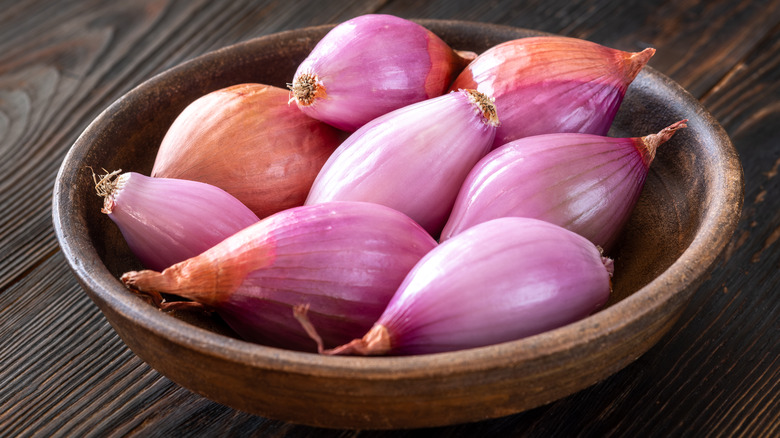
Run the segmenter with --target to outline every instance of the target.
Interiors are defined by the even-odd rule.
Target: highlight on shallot
[[[119,170],[102,175],[98,180],[93,173],[97,194],[105,199],[102,210],[117,226],[132,252],[146,268],[160,270],[199,254],[236,232],[258,221],[258,217],[237,199],[220,188],[202,182],[168,178],[152,178],[139,173]]]
[[[247,341],[291,349],[312,350],[311,341],[293,316],[294,305],[309,304],[312,321],[322,328],[321,333],[326,345],[338,345],[364,333],[382,312],[410,269],[427,253],[436,246],[435,240],[411,219],[399,212],[377,204],[354,202],[336,202],[307,206],[294,207],[272,215],[234,234],[201,254],[174,265],[161,272],[150,270],[126,272],[120,279],[132,289],[149,296],[160,304],[162,294],[170,294],[189,299],[216,311],[235,332]],[[174,308],[177,302],[169,302]]]
[[[637,202],[658,147],[669,140],[676,131],[687,126],[687,119],[676,122],[655,134],[633,138],[614,138],[588,134],[568,133],[550,134],[527,137],[505,144],[487,154],[471,171],[464,182],[440,239],[444,241],[476,224],[500,217],[513,216],[537,218],[562,226],[587,238],[607,251],[611,249],[627,221]]]
[[[187,106],[175,120],[166,133],[158,150],[151,176],[186,179],[208,183],[221,188],[236,197],[261,218],[290,207],[302,205],[314,179],[324,163],[346,135],[329,125],[306,116],[297,107],[288,104],[288,92],[284,89],[263,84],[247,83],[223,88],[204,95]]]
[[[471,90],[461,90],[404,107],[379,117],[363,126],[340,145],[324,165],[314,182],[305,203],[309,205],[333,201],[355,201],[374,202],[397,209],[414,219],[433,235],[438,235],[447,219],[461,184],[470,170],[490,149],[499,120],[491,99],[484,94]]]
[[[518,339],[563,326],[588,316],[600,309],[608,301],[613,265],[612,260],[603,256],[598,248],[585,238],[556,225],[530,218],[506,217],[481,223],[442,243],[420,260],[406,277],[383,313],[365,335],[333,349],[325,349],[318,341],[319,324],[309,318],[306,306],[295,307],[296,317],[318,345],[320,353],[331,355],[402,355],[444,352],[484,346]]]
[[[633,54],[581,39],[557,36],[540,36],[513,40],[496,45],[482,53],[463,70],[450,88],[472,88],[493,96],[502,121],[495,138],[494,147],[522,137],[551,133],[574,132],[606,135],[622,102],[628,87],[655,52],[652,47]]]
[[[456,75],[477,55],[471,52],[456,52],[435,34],[415,22],[391,15],[366,14],[341,23],[328,32],[298,67],[291,84],[291,99],[309,116],[347,131],[354,131],[371,120],[391,111],[417,102],[445,94]]]

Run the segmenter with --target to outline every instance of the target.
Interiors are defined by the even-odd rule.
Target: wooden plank
[[[152,0],[121,5],[95,1],[53,3],[44,1],[9,2],[0,11],[0,176],[0,328],[0,428],[3,435],[71,436],[148,435],[181,436],[493,436],[646,435],[693,435],[768,436],[780,434],[779,305],[775,292],[780,289],[780,185],[778,66],[778,1],[650,2],[562,1],[498,2],[424,1],[297,3],[294,7],[280,2],[169,2]],[[688,87],[721,120],[742,156],[746,179],[745,210],[736,235],[709,280],[704,283],[672,332],[638,361],[592,388],[546,406],[501,419],[421,431],[371,432],[322,430],[260,418],[213,403],[170,382],[130,352],[74,280],[55,244],[49,213],[51,184],[64,153],[87,124],[118,96],[155,73],[209,50],[275,31],[339,21],[374,10],[414,18],[446,18],[492,22],[577,36],[625,49],[654,45],[660,51],[650,64]]]

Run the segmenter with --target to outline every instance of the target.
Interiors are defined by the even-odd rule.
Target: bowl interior
[[[644,69],[630,87],[609,135],[628,137],[647,135],[686,117],[690,127],[681,131],[658,150],[643,192],[630,221],[611,256],[615,259],[614,291],[607,308],[581,322],[533,338],[462,353],[449,353],[432,358],[330,358],[304,353],[287,352],[237,341],[219,320],[189,313],[162,314],[127,291],[117,279],[124,272],[142,267],[129,250],[116,226],[100,212],[101,200],[94,192],[91,168],[140,172],[149,175],[158,145],[172,122],[187,104],[206,93],[238,83],[257,82],[283,87],[291,80],[297,66],[331,26],[322,26],[272,35],[218,50],[183,64],[144,82],[105,110],[80,137],[62,164],[55,189],[54,220],[60,244],[79,281],[104,312],[110,309],[133,324],[144,326],[182,346],[206,351],[253,368],[271,356],[288,371],[338,374],[383,373],[426,375],[452,371],[456,365],[470,369],[498,367],[492,359],[502,355],[513,355],[512,364],[534,354],[546,354],[592,340],[601,332],[623,327],[651,312],[677,312],[728,241],[741,209],[741,168],[725,133],[696,100],[672,81],[650,68]],[[541,34],[535,31],[475,23],[420,20],[456,49],[480,52],[501,41]],[[606,375],[627,363],[623,360],[605,371]],[[581,336],[586,329],[592,336]]]
[[[88,148],[86,155],[66,171],[75,173],[81,190],[74,194],[75,212],[83,215],[92,245],[110,272],[116,277],[129,270],[141,267],[124,243],[124,239],[112,222],[99,212],[100,200],[87,186],[92,182],[90,170],[85,166],[150,174],[158,145],[173,120],[191,101],[211,91],[242,82],[258,82],[285,88],[299,64],[329,26],[295,32],[296,38],[281,36],[275,50],[239,50],[227,48],[177,67],[142,84],[107,110],[100,119],[102,133]],[[690,129],[679,131],[673,139],[660,148],[633,216],[611,256],[616,259],[616,272],[612,297],[608,305],[618,302],[637,291],[671,266],[695,237],[706,207],[700,202],[707,189],[707,181],[699,176],[711,174],[710,161],[694,159],[708,145],[698,138],[696,120],[692,120]],[[685,91],[676,88],[672,82],[647,67],[631,86],[609,134],[616,137],[642,136],[653,133],[678,120],[693,117],[686,102],[680,102],[678,93]],[[476,26],[467,29],[439,26],[436,32],[455,48],[480,52],[501,41],[541,33],[522,29]],[[213,66],[216,60],[224,60],[224,65]]]

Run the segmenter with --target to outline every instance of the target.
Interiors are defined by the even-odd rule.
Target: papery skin
[[[354,131],[374,118],[407,105],[444,94],[456,76],[475,55],[468,52],[457,52],[429,30],[418,24],[396,16],[380,14],[368,14],[353,18],[334,27],[315,47],[298,68],[291,85],[295,93],[295,86],[304,74],[314,76],[321,89],[310,105],[300,98],[295,99],[301,110],[312,117],[347,131]]]
[[[438,235],[448,216],[462,182],[470,170],[490,149],[498,121],[494,118],[488,121],[470,98],[468,92],[463,90],[407,106],[373,120],[354,133],[341,144],[325,164],[315,180],[306,201],[307,205],[332,201],[355,201],[374,202],[397,209],[414,219],[433,235]]]
[[[612,260],[603,257],[597,247],[583,237],[548,222],[526,218],[509,217],[496,219],[477,225],[441,244],[424,257],[406,277],[386,309],[369,332],[362,338],[331,350],[324,350],[323,354],[400,355],[437,353],[490,345],[519,339],[563,326],[586,317],[603,307],[610,295],[610,280],[613,270]]]
[[[444,241],[476,224],[503,216],[517,216],[541,219],[563,227],[582,235],[609,253],[631,214],[643,189],[650,165],[654,159],[657,147],[669,140],[677,130],[687,126],[684,119],[650,136],[631,138],[613,138],[589,134],[566,133],[531,136],[510,142],[492,151],[476,164],[465,180],[440,238]]]
[[[146,268],[160,270],[199,254],[240,230],[257,222],[259,218],[247,207],[227,192],[211,185],[194,181],[166,178],[152,178],[136,172],[127,172],[117,176],[115,189],[105,197],[103,211],[118,226],[130,249]]]
[[[337,202],[291,208],[268,217],[228,238],[202,254],[175,265],[160,273],[152,271],[127,272],[121,279],[134,290],[172,294],[194,300],[214,309],[243,339],[262,344],[293,349],[314,351],[315,345],[293,316],[293,306],[308,304],[313,322],[322,328],[320,333],[326,345],[338,345],[364,333],[375,322],[406,275],[419,259],[436,246],[436,241],[408,217],[392,209],[377,204],[353,202]]]
[[[556,36],[539,36],[508,41],[495,46],[482,53],[462,71],[452,84],[451,89],[472,88],[493,96],[502,121],[495,138],[494,147],[522,137],[550,133],[573,132],[606,135],[622,102],[628,87],[655,52],[652,47],[636,53],[621,51],[582,39]]]
[[[161,143],[151,175],[200,181],[222,188],[240,200],[261,218],[290,207],[302,205],[315,177],[327,159],[346,135],[330,126],[306,116],[294,105],[288,105],[288,90],[263,84],[246,83],[224,88],[204,95],[187,106],[172,124]]]

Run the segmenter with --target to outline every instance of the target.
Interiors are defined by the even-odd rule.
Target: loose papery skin
[[[496,219],[477,225],[441,244],[424,257],[409,273],[376,323],[363,337],[333,349],[320,349],[320,353],[332,355],[402,355],[444,352],[484,346],[515,340],[554,329],[586,317],[603,307],[610,295],[610,279],[614,269],[612,260],[602,256],[598,248],[583,237],[550,223],[534,219],[510,217]]]
[[[149,270],[124,273],[120,279],[131,288],[143,294],[172,294],[195,301],[215,310],[236,333],[246,340],[266,345],[292,349],[314,351],[315,345],[293,316],[293,306],[308,304],[313,320],[321,329],[322,338],[327,345],[338,345],[363,334],[375,322],[408,272],[437,243],[422,228],[400,212],[377,204],[352,202],[331,203],[291,208],[268,217],[242,230],[203,253],[159,272]]]
[[[326,124],[306,116],[294,105],[288,105],[288,90],[263,84],[246,83],[224,88],[204,95],[188,105],[176,119],[163,138],[151,174],[153,176],[195,180],[215,185],[234,195],[261,218],[290,207],[302,205],[319,170],[346,134]]]
[[[655,52],[653,47],[634,53],[614,49],[582,39],[556,36],[539,36],[508,41],[495,46],[482,53],[462,71],[452,84],[451,89],[472,88],[493,96],[502,121],[495,138],[494,147],[522,137],[551,133],[574,132],[606,135],[622,102],[628,87]]]
[[[227,192],[211,185],[194,181],[168,178],[152,178],[139,173],[115,171],[96,179],[97,193],[104,198],[103,212],[117,225],[132,252],[146,268],[160,270],[199,254],[240,230],[257,222],[259,218],[247,207]]]
[[[306,205],[334,201],[355,201],[374,202],[394,208],[406,214],[419,223],[434,236],[438,235],[447,219],[461,184],[470,170],[490,149],[498,122],[498,118],[489,97],[472,90],[461,90],[399,109],[373,120],[354,133],[342,143],[324,165],[314,182],[306,201]]]
[[[413,22],[396,16],[380,14],[366,14],[341,23],[328,32],[299,66],[290,85],[292,99],[309,116],[347,131],[354,131],[372,119],[404,106],[444,94],[456,76],[477,54],[456,51],[425,27]]]
[[[532,136],[510,142],[492,151],[476,164],[465,180],[440,238],[444,241],[476,224],[500,217],[513,216],[537,218],[562,226],[587,238],[608,252],[612,249],[637,202],[658,147],[669,140],[676,131],[687,126],[687,119],[672,124],[656,134],[633,138],[613,138],[588,134],[567,133]]]

